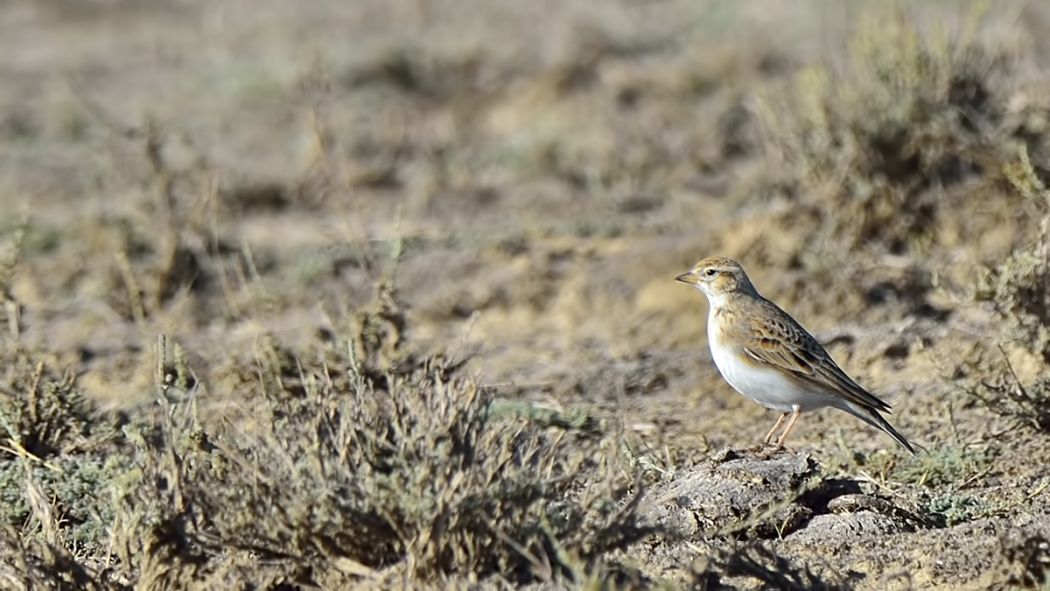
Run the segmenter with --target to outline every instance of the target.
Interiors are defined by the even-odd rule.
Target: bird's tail
[[[847,411],[872,426],[886,433],[911,454],[915,455],[916,451],[912,444],[887,421],[878,411],[849,403]]]

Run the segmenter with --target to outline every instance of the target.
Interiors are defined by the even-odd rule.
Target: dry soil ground
[[[198,588],[404,586],[950,589],[1050,585],[1050,353],[1050,282],[1045,221],[1050,209],[1050,7],[1041,2],[917,3],[834,2],[377,0],[352,2],[60,0],[9,0],[0,5],[0,219],[3,368],[3,587]],[[710,253],[739,258],[761,290],[824,340],[843,367],[894,407],[893,423],[927,451],[909,458],[886,437],[833,410],[805,415],[786,451],[754,448],[776,416],[735,394],[719,379],[707,352],[704,299],[672,278]]]

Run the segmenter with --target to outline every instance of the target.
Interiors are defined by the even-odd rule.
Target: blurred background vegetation
[[[1050,457],[1050,79],[1050,6],[1037,2],[928,2],[661,0],[494,2],[486,0],[139,2],[132,0],[9,0],[0,5],[0,575],[3,588],[655,588],[973,588],[1046,585],[1050,559],[1050,479],[1040,458]],[[761,289],[816,333],[846,369],[895,406],[894,423],[929,452],[906,459],[865,428],[833,413],[813,413],[797,431],[798,474],[761,489],[760,506],[698,513],[688,536],[652,519],[655,491],[678,490],[759,440],[768,416],[720,382],[707,353],[703,300],[671,278],[711,253],[741,259]],[[843,516],[880,513],[901,523],[898,531],[819,526]],[[858,509],[841,500],[846,489],[867,495]],[[692,492],[722,500],[715,488]]]

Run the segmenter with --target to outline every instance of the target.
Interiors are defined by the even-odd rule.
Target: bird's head
[[[734,260],[723,257],[708,257],[698,262],[687,272],[681,274],[676,277],[677,281],[693,285],[713,301],[719,300],[728,295],[739,292],[748,293],[754,293],[755,289],[742,267]]]

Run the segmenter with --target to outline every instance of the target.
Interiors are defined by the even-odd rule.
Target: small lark
[[[839,367],[820,343],[787,313],[759,294],[740,265],[731,259],[720,257],[709,257],[698,262],[690,271],[677,276],[677,281],[693,285],[709,300],[708,335],[712,357],[721,375],[734,389],[759,404],[782,413],[763,441],[768,445],[786,417],[791,416],[775,444],[782,445],[803,411],[830,406],[840,409],[885,432],[914,455],[914,447],[879,413],[890,410],[890,406],[856,383]]]

